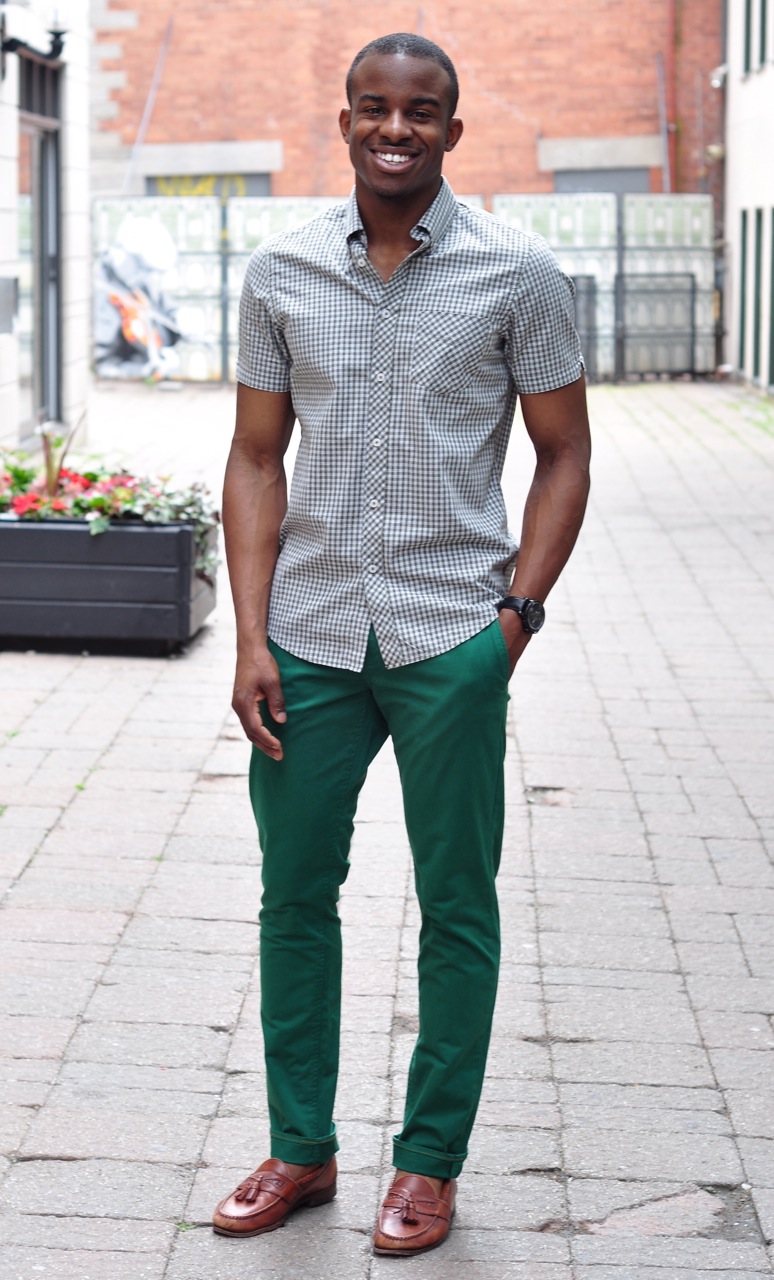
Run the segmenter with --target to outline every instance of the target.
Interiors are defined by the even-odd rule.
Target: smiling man
[[[503,764],[508,680],[527,645],[544,623],[543,602],[569,557],[582,521],[588,489],[589,438],[581,355],[573,324],[572,290],[545,244],[458,203],[442,175],[443,158],[462,138],[455,69],[441,49],[419,36],[396,34],[369,43],[351,65],[340,125],[356,176],[349,203],[264,244],[250,260],[242,297],[236,428],[224,487],[224,528],[237,622],[237,664],[233,704],[253,748],[250,784],[263,855],[260,964],[271,1156],[218,1205],[212,1222],[219,1234],[249,1236],[276,1229],[296,1207],[324,1204],[336,1194],[334,1103],[338,1068],[341,938],[337,901],[346,873],[357,798],[370,762],[389,735],[397,757],[422,919],[418,967],[420,1015],[401,1132],[394,1139],[395,1177],[378,1217],[373,1246],[378,1253],[412,1256],[446,1239],[484,1075],[498,975],[499,931],[495,884],[503,833]],[[499,481],[517,400],[537,457],[518,550],[508,527]],[[282,461],[297,418],[301,437],[289,500]]]

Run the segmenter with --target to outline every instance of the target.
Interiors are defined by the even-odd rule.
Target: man
[[[262,1007],[272,1155],[215,1209],[214,1230],[237,1237],[281,1227],[293,1209],[332,1200],[336,1186],[334,1102],[338,1061],[341,943],[336,900],[344,876],[358,793],[370,762],[389,734],[397,756],[422,918],[419,959],[420,1020],[401,1133],[394,1140],[395,1179],[380,1212],[374,1239],[376,1252],[410,1257],[445,1239],[484,1075],[498,973],[499,935],[495,882],[503,831],[503,762],[508,678],[543,618],[543,602],[567,560],[579,530],[587,497],[589,445],[581,356],[572,323],[572,290],[544,243],[458,204],[441,174],[443,158],[461,139],[455,70],[441,49],[419,37],[399,33],[370,43],[352,63],[340,125],[356,175],[350,203],[267,243],[251,259],[243,291],[236,428],[224,491],[224,524],[239,636],[234,706],[252,744],[251,791],[263,853],[261,940]],[[525,510],[519,556],[508,532],[499,481],[517,395],[538,462]],[[282,461],[297,416],[302,434],[289,502]]]

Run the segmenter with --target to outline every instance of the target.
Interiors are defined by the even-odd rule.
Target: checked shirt
[[[444,179],[439,195],[411,233],[420,243],[385,284],[368,259],[366,239],[354,192],[349,202],[264,243],[250,259],[241,298],[238,381],[271,392],[290,392],[300,428],[300,442],[272,587],[268,631],[277,645],[308,662],[361,671],[371,626],[387,668],[431,658],[464,642],[493,621],[496,602],[506,591],[518,546],[508,529],[500,481],[518,393],[541,393],[575,382],[584,368],[573,322],[572,287],[542,238],[513,230],[489,214],[459,204]]]

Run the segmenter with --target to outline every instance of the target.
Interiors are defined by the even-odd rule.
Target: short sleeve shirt
[[[510,228],[493,216],[458,203],[446,181],[411,235],[419,244],[385,283],[371,264],[356,198],[264,243],[251,257],[242,291],[237,379],[248,387],[291,394],[301,436],[271,593],[268,630],[276,644],[307,661],[356,671],[362,669],[371,626],[387,668],[417,662],[449,650],[475,635],[496,617],[495,603],[506,591],[518,547],[508,528],[500,481],[518,394],[549,392],[575,381],[584,368],[575,327],[572,286],[543,239]]]

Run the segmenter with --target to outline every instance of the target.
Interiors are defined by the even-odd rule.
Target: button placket
[[[364,567],[365,591],[372,617],[383,616],[389,607],[389,597],[384,576],[384,525],[389,464],[389,436],[392,396],[393,360],[396,333],[400,309],[399,302],[405,283],[405,273],[402,279],[393,277],[385,286],[373,323],[371,361],[371,389],[368,418],[368,448],[365,455],[363,482],[363,510],[362,563]]]

